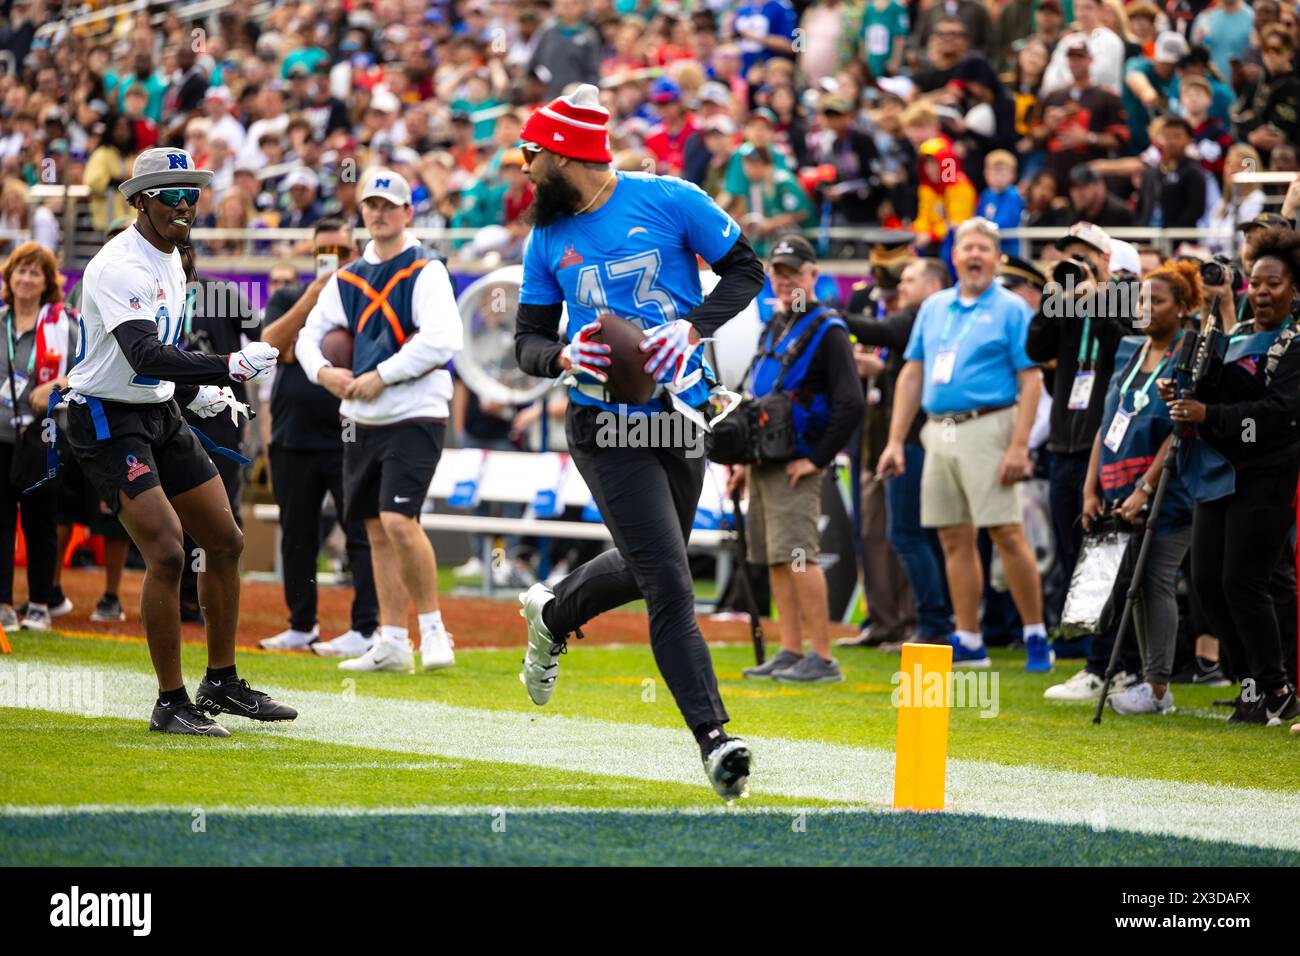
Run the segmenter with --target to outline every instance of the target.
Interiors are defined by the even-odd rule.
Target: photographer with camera
[[[1095,437],[1100,427],[1107,383],[1113,374],[1116,350],[1122,337],[1131,331],[1134,304],[1125,303],[1121,286],[1111,284],[1109,265],[1113,242],[1107,233],[1093,223],[1077,222],[1055,245],[1067,257],[1055,264],[1039,306],[1029,326],[1025,349],[1031,359],[1040,363],[1056,362],[1048,448],[1051,453],[1050,496],[1053,523],[1064,580],[1071,580],[1081,544],[1084,485]]]
[[[1123,338],[1116,352],[1115,370],[1105,391],[1102,422],[1092,446],[1084,490],[1083,521],[1086,531],[1112,515],[1128,526],[1139,524],[1150,508],[1174,433],[1167,406],[1155,391],[1155,382],[1171,371],[1177,359],[1185,322],[1201,301],[1198,268],[1191,263],[1171,262],[1152,272],[1143,283],[1144,335]],[[1169,476],[1143,574],[1135,628],[1145,680],[1124,688],[1125,680],[1118,677],[1109,702],[1117,714],[1163,714],[1174,710],[1171,682],[1178,617],[1175,585],[1177,572],[1190,546],[1192,531],[1192,497],[1176,472]],[[1086,668],[1064,683],[1048,689],[1043,696],[1050,700],[1096,700],[1102,692],[1106,670],[1142,542],[1141,533],[1130,535],[1112,591],[1098,623],[1099,637],[1093,640]],[[1125,645],[1125,672],[1135,674],[1136,666],[1131,644]]]
[[[817,276],[815,250],[801,235],[781,236],[773,250],[768,271],[779,306],[763,335],[745,386],[757,399],[779,389],[792,395],[796,458],[733,468],[727,494],[749,489],[748,561],[768,567],[781,627],[781,651],[762,665],[745,669],[744,677],[811,683],[837,682],[844,679],[837,662],[831,657],[826,581],[819,563],[822,477],[863,419],[865,405],[844,320],[813,299]],[[810,651],[802,653],[805,637]]]
[[[1192,580],[1213,634],[1219,637],[1235,670],[1246,676],[1230,722],[1275,725],[1300,715],[1300,705],[1285,671],[1277,604],[1270,592],[1270,581],[1289,544],[1296,517],[1292,509],[1300,466],[1300,347],[1291,348],[1296,333],[1296,300],[1300,285],[1300,234],[1288,229],[1265,229],[1251,239],[1252,264],[1248,292],[1254,320],[1238,328],[1225,353],[1191,397],[1175,397],[1176,384],[1167,378],[1159,383],[1161,398],[1170,403],[1171,417],[1231,464],[1235,479],[1228,494],[1201,493],[1195,506],[1192,549]]]

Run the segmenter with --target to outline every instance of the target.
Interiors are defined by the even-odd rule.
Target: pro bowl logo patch
[[[559,262],[559,268],[562,269],[572,265],[582,264],[584,260],[580,253],[578,253],[572,245],[567,245],[564,253]]]
[[[133,455],[128,455],[126,458],[127,471],[126,473],[128,482],[132,482],[138,477],[151,472],[150,466]]]

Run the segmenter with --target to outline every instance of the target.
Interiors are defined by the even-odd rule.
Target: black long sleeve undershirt
[[[229,370],[226,356],[210,355],[198,352],[183,351],[171,345],[165,345],[160,341],[156,324],[146,320],[124,322],[113,330],[113,334],[132,368],[138,374],[186,385],[229,384]]]
[[[760,291],[765,280],[763,265],[746,238],[742,235],[723,258],[710,266],[721,277],[712,292],[684,317],[698,329],[702,337],[708,337],[747,306]],[[563,349],[558,332],[562,309],[561,304],[541,305],[521,303],[517,311],[515,342],[517,361],[521,370],[538,377],[547,378],[558,374],[557,358]]]

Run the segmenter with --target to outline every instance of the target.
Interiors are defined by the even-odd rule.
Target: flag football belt
[[[942,424],[947,423],[958,424],[1002,411],[1014,407],[1014,403],[995,407],[987,407],[959,413],[929,414],[928,418],[930,422]]]
[[[576,390],[585,395],[606,404],[620,404],[613,396],[606,386],[600,383],[591,383],[577,382],[572,385]],[[663,398],[664,387],[660,383],[652,394],[650,401]]]

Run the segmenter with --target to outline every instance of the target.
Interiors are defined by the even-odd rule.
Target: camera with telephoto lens
[[[1233,290],[1241,288],[1245,283],[1245,276],[1229,257],[1219,254],[1209,261],[1201,263],[1200,272],[1203,283],[1209,286],[1220,286],[1227,285]]]
[[[1070,257],[1059,261],[1052,267],[1051,280],[1066,288],[1075,289],[1092,278],[1092,270],[1090,264],[1078,257]]]

